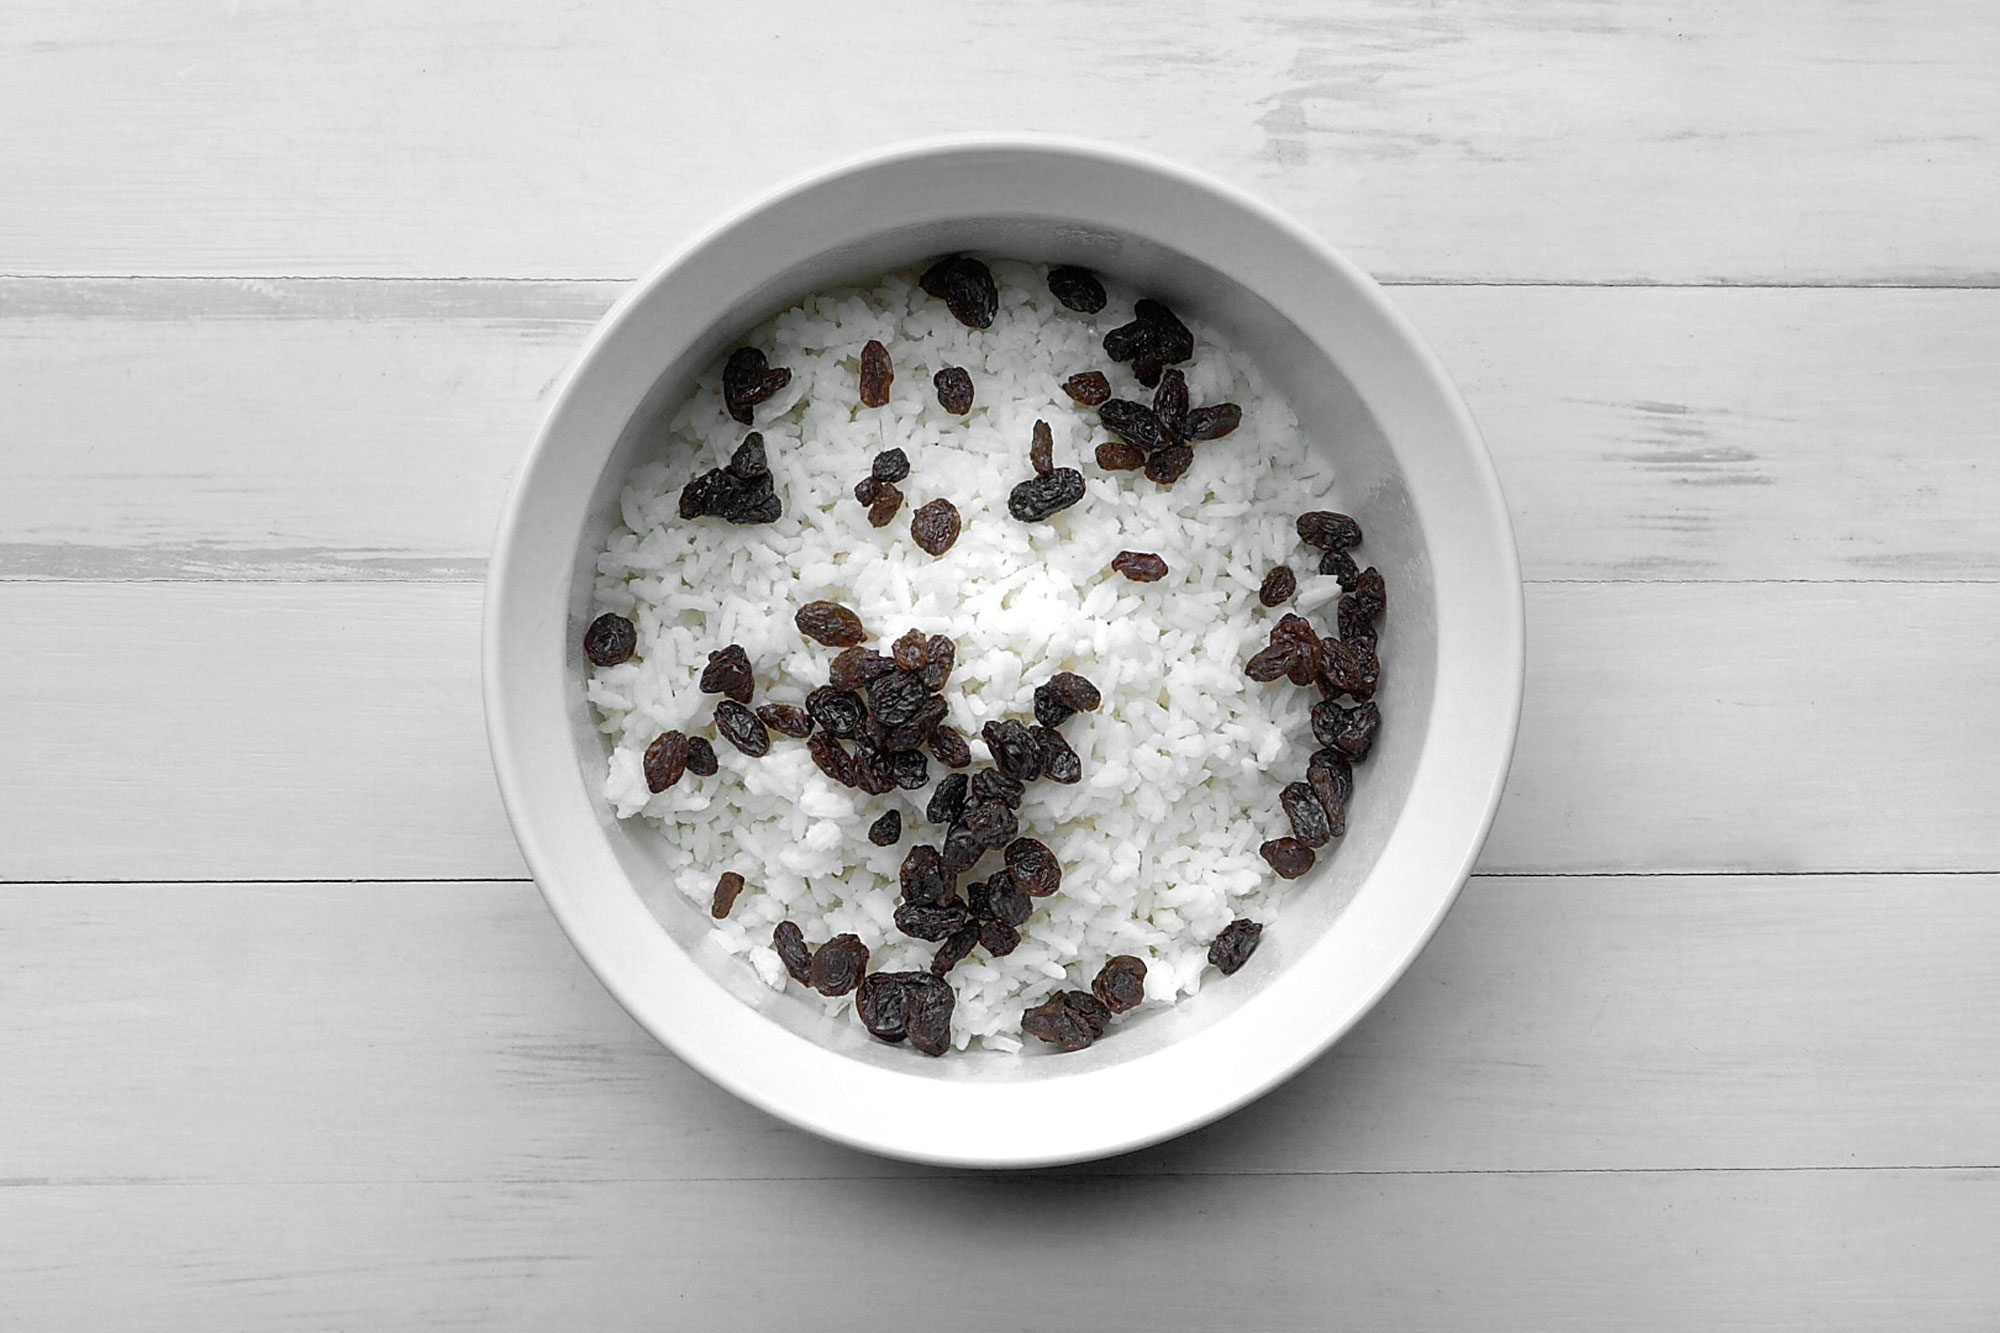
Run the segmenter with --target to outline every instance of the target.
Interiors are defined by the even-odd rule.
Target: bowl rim
[[[1431,940],[1468,878],[1497,813],[1518,737],[1526,662],[1525,606],[1517,543],[1495,465],[1470,412],[1437,355],[1370,276],[1304,224],[1228,181],[1151,153],[1079,137],[1036,133],[976,132],[922,137],[840,157],[784,180],[702,226],[630,286],[587,334],[518,466],[502,506],[484,588],[481,679],[489,751],[509,823],[540,892],[577,952],[628,1014],[672,1053],[711,1081],[770,1114],[825,1138],[887,1157],[944,1166],[987,1168],[1039,1167],[1107,1157],[1164,1141],[1222,1117],[1265,1094],[1324,1053],[1379,1002]],[[1285,235],[1342,280],[1413,357],[1425,392],[1449,419],[1484,525],[1498,539],[1486,555],[1503,596],[1480,603],[1498,619],[1486,629],[1487,708],[1498,701],[1502,716],[1487,718],[1489,746],[1476,787],[1455,796],[1455,807],[1476,815],[1459,856],[1425,870],[1439,877],[1428,917],[1384,953],[1377,983],[1344,1011],[1316,1024],[1277,1059],[1264,1058],[1199,1088],[1173,1114],[1134,1118],[1131,1128],[1095,1131],[1085,1140],[999,1150],[899,1143],[891,1116],[872,1123],[851,1113],[835,1117],[775,1100],[749,1082],[713,1049],[658,1018],[622,967],[610,966],[608,942],[586,919],[583,898],[562,885],[527,798],[529,762],[506,709],[506,656],[499,650],[513,623],[509,592],[531,488],[590,366],[622,332],[651,293],[717,239],[756,216],[842,178],[924,159],[996,153],[1039,153],[1154,175],[1203,193]],[[731,998],[729,1002],[766,1027],[778,1027]],[[1172,1045],[1131,1063],[1169,1056]]]

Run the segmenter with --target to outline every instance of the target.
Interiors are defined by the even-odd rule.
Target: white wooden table
[[[1994,1329],[2000,1312],[2000,77],[2000,11],[1984,0],[1157,3],[761,5],[306,4],[11,0],[0,17],[0,1327],[30,1329],[877,1327],[920,1321],[1009,1328]],[[478,585],[499,498],[569,356],[624,282],[746,192],[833,155],[922,132],[1000,126],[1084,133],[1165,151],[1271,196],[1380,275],[1458,375],[1503,470],[1529,576],[1530,674],[1519,760],[1480,873],[1408,979],[1331,1055],[1253,1108],[1176,1143],[1091,1167],[1007,1178],[924,1171],[830,1147],[751,1112],[680,1066],[626,1020],[571,953],[523,872],[487,769],[476,684]]]

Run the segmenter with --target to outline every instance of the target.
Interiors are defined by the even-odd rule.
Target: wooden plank
[[[521,873],[488,767],[476,677],[478,586],[459,584],[12,584],[0,589],[0,880],[514,877]],[[2000,584],[1674,584],[1546,584],[1529,590],[1530,669],[1520,747],[1482,869],[1506,872],[2000,870],[2000,768],[2000,718],[1987,683]]]
[[[991,1176],[831,1182],[616,1182],[564,1187],[388,1181],[351,1186],[0,1188],[0,1312],[12,1326],[175,1329],[774,1327],[798,1322],[808,1305],[813,1328],[871,1330],[943,1308],[954,1325],[972,1328],[1215,1329],[1413,1328],[1533,1333],[1563,1325],[1604,1330],[1764,1330],[1989,1329],[2000,1292],[1989,1244],[2000,1223],[2000,1171],[1107,1179]]]
[[[479,578],[506,483],[568,361],[617,284],[332,281],[268,282],[0,280],[0,393],[10,404],[9,482],[0,492],[0,578],[381,580]],[[1501,468],[1530,579],[1940,579],[2000,577],[2000,471],[1989,466],[2000,418],[2000,292],[1421,287],[1394,294],[1457,373]]]
[[[0,1047],[9,1079],[0,1107],[0,1182],[234,1184],[506,1181],[542,1186],[591,1181],[873,1177],[925,1173],[823,1142],[745,1107],[668,1056],[597,987],[526,883],[13,886],[0,891],[0,934],[12,963],[0,980]],[[2000,1162],[2000,1034],[1989,1019],[2000,999],[2000,882],[1991,876],[1475,879],[1414,969],[1346,1040],[1284,1088],[1206,1130],[1090,1169],[1116,1175],[1952,1167]]]
[[[0,213],[0,249],[14,272],[629,276],[746,193],[829,158],[920,133],[1002,126],[1099,136],[1176,155],[1272,197],[1379,271],[1405,277],[1525,280],[1991,282],[2000,267],[1990,169],[2000,147],[2000,19],[1979,0],[1888,6],[1796,0],[1742,7],[1641,0],[1411,7],[1393,0],[1178,7],[1167,22],[1138,0],[984,6],[941,17],[917,0],[883,0],[830,20],[809,0],[665,10],[633,0],[597,5],[586,23],[565,12],[451,4],[250,7],[32,1],[12,5],[0,113],[19,133],[0,147],[11,206]]]

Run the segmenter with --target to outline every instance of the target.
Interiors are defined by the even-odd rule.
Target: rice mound
[[[812,945],[851,931],[870,947],[870,970],[925,969],[936,948],[893,927],[900,863],[911,845],[944,838],[922,815],[931,788],[872,797],[835,784],[814,766],[804,742],[775,734],[767,757],[751,759],[717,737],[720,772],[650,795],[641,766],[645,747],[667,728],[713,737],[714,697],[696,688],[708,651],[741,643],[756,671],[756,703],[799,703],[824,681],[834,651],[802,638],[792,615],[806,601],[830,599],[859,613],[878,652],[910,627],[957,641],[947,720],[972,741],[975,771],[990,761],[977,732],[988,719],[1032,717],[1032,688],[1062,669],[1097,684],[1104,703],[1060,728],[1083,762],[1080,784],[1031,783],[1019,809],[1020,833],[1047,842],[1063,866],[1060,891],[1037,901],[1014,953],[995,960],[979,949],[950,972],[953,1046],[1020,1050],[1022,1011],[1059,989],[1086,988],[1109,955],[1143,958],[1147,1008],[1199,991],[1210,941],[1236,916],[1270,920],[1285,887],[1258,855],[1259,844],[1287,832],[1277,794],[1307,764],[1311,691],[1249,681],[1241,667],[1287,608],[1263,609],[1257,589],[1272,564],[1303,565],[1295,608],[1308,611],[1339,596],[1337,583],[1300,559],[1293,517],[1331,504],[1333,472],[1253,366],[1192,319],[1197,353],[1182,366],[1195,406],[1233,400],[1244,412],[1234,434],[1196,447],[1195,464],[1173,488],[1095,466],[1096,412],[1073,403],[1059,385],[1086,368],[1106,372],[1116,396],[1150,402],[1150,392],[1102,353],[1102,333],[1130,318],[1133,293],[1107,280],[1108,306],[1094,317],[1067,311],[1048,293],[1046,267],[989,259],[1001,301],[991,329],[965,328],[907,272],[807,298],[743,339],[792,372],[791,385],[756,410],[784,515],[761,527],[678,518],[678,492],[693,473],[724,464],[747,432],[724,411],[718,363],[668,421],[656,460],[636,466],[621,495],[622,517],[598,563],[594,610],[631,618],[640,646],[631,661],[591,671],[587,693],[611,746],[603,790],[618,816],[657,824],[675,888],[705,909],[722,870],[738,871],[749,885],[711,939],[777,989],[788,981],[770,944],[774,924],[791,918]],[[1037,418],[1053,428],[1056,463],[1085,473],[1085,498],[1047,523],[1023,524],[1006,512],[1009,489],[1031,475],[1027,447]],[[877,531],[851,492],[877,452],[894,446],[910,457],[903,511]],[[910,513],[937,496],[957,505],[964,531],[948,553],[932,559],[910,539]],[[861,348],[871,338],[888,346],[896,375],[887,407],[862,409],[856,385]],[[965,366],[976,384],[975,406],[961,419],[938,406],[931,377],[944,366]],[[1160,583],[1134,584],[1108,567],[1124,549],[1159,553],[1171,570]],[[866,841],[866,826],[890,807],[902,810],[903,840],[883,849]],[[852,996],[828,1000],[795,986],[810,1001],[853,1015]],[[1001,859],[991,852],[961,882],[991,874]]]

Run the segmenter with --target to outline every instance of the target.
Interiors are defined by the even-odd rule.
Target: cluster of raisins
[[[782,514],[782,504],[775,492],[761,432],[750,432],[725,466],[696,476],[683,489],[679,498],[679,514],[684,520],[716,515],[738,525],[774,523]]]
[[[972,760],[965,739],[944,721],[948,706],[940,693],[955,664],[956,648],[950,637],[911,630],[894,642],[889,656],[861,647],[867,635],[857,614],[832,602],[811,602],[794,616],[803,635],[842,650],[829,665],[828,683],[807,695],[803,719],[786,718],[786,734],[805,737],[815,765],[834,782],[876,796],[898,789],[918,790],[930,783],[929,758],[933,756],[950,768],[964,767]],[[901,837],[900,815],[891,823],[886,815],[870,832],[877,845],[890,845]]]
[[[1317,850],[1345,833],[1347,808],[1352,792],[1352,765],[1368,759],[1380,724],[1379,708],[1373,701],[1380,675],[1375,622],[1386,609],[1386,586],[1379,571],[1372,567],[1340,579],[1344,591],[1336,610],[1337,635],[1323,637],[1305,617],[1287,612],[1271,630],[1269,644],[1246,662],[1245,673],[1260,682],[1285,678],[1298,686],[1316,686],[1322,697],[1311,708],[1311,725],[1318,748],[1310,759],[1306,779],[1288,784],[1279,797],[1292,833],[1263,843],[1260,852],[1276,873],[1289,880],[1305,874],[1315,863]],[[1330,555],[1339,554],[1352,569],[1351,549],[1361,542],[1361,529],[1352,518],[1326,510],[1301,515],[1296,524],[1300,539]],[[1266,579],[1259,597],[1268,607],[1289,598],[1297,583],[1287,566],[1278,566]]]
[[[726,410],[733,419],[744,425],[753,424],[755,408],[791,383],[791,370],[769,367],[766,355],[758,349],[745,347],[735,350],[726,361],[723,373],[723,390]]]
[[[1067,1053],[1085,1049],[1108,1031],[1114,1017],[1137,1007],[1143,1000],[1146,969],[1144,961],[1128,954],[1109,957],[1087,990],[1062,990],[1023,1012],[1022,1032]]]
[[[1053,432],[1045,420],[1037,420],[1032,427],[1029,460],[1033,476],[1015,486],[1009,494],[1008,509],[1013,518],[1023,522],[1042,522],[1077,503],[1083,496],[1085,488],[1082,474],[1074,468],[1056,468],[1053,458]]]
[[[1097,446],[1098,463],[1108,470],[1142,469],[1149,480],[1170,487],[1184,475],[1195,459],[1192,444],[1221,438],[1235,431],[1241,420],[1241,409],[1231,402],[1191,409],[1185,377],[1178,369],[1166,369],[1159,377],[1152,406],[1113,397],[1098,407],[1101,423],[1120,438]]]
[[[1194,343],[1192,333],[1169,308],[1157,300],[1141,299],[1135,303],[1133,321],[1108,332],[1103,339],[1104,352],[1115,362],[1130,362],[1134,375],[1148,389],[1160,383],[1164,368],[1187,360],[1193,355]]]
[[[872,461],[869,475],[856,484],[853,492],[857,501],[866,506],[871,527],[882,528],[892,521],[901,507],[904,497],[897,484],[908,477],[911,468],[907,455],[902,448],[892,448],[878,453]]]

